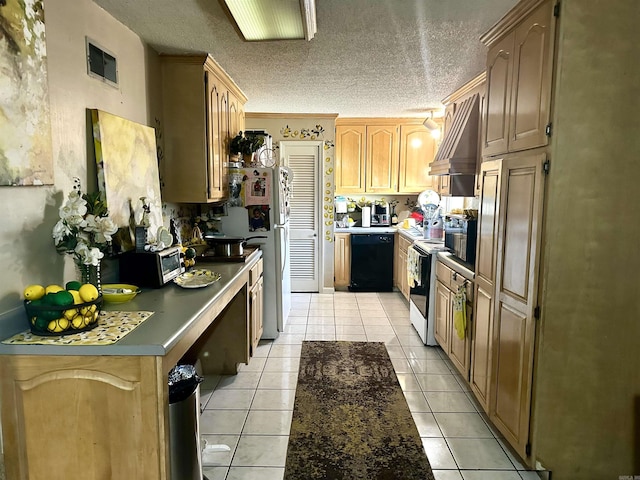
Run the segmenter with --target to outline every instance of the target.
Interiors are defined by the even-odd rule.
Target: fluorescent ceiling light
[[[291,39],[302,39],[311,40],[317,31],[316,20],[315,0],[219,0],[243,37],[247,41],[261,41]]]

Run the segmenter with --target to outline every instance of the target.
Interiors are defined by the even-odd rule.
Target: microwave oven
[[[445,235],[445,245],[451,252],[456,257],[463,262],[470,265],[473,269],[475,263],[477,232],[477,218],[453,217],[447,216],[444,223]]]
[[[157,288],[162,286],[171,281],[185,271],[181,255],[181,250],[179,246],[175,246],[152,252],[148,251],[140,252],[132,251],[123,253],[119,259],[120,281],[125,283],[129,283],[141,287],[148,287]]]

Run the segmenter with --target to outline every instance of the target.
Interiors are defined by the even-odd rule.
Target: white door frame
[[[322,203],[322,194],[323,190],[322,185],[323,180],[322,171],[322,162],[323,158],[324,142],[320,141],[308,141],[300,140],[298,141],[287,140],[279,142],[280,150],[279,155],[281,163],[285,166],[289,167],[286,157],[287,146],[304,147],[314,147],[316,157],[315,174],[316,178],[315,189],[315,197],[316,211],[314,212],[316,228],[314,234],[316,239],[317,277],[317,281],[315,291],[322,293],[324,282],[324,246],[322,233],[323,229]],[[292,189],[292,196],[295,202],[295,185]],[[294,185],[296,172],[293,171]],[[296,288],[293,284],[291,288]]]

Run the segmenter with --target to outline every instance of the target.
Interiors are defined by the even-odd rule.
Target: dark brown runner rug
[[[304,341],[302,347],[301,360],[285,469],[284,480],[310,480],[314,479],[337,480],[433,480],[434,478],[419,435],[384,344],[371,342],[323,341],[312,342]]]

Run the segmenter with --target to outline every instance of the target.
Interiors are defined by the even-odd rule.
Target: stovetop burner
[[[246,261],[246,260],[258,247],[245,246],[243,249],[243,254],[234,256],[226,256],[214,255],[213,249],[207,250],[202,254],[196,257],[196,263],[201,262],[207,262],[211,263],[220,262],[235,262],[242,263]]]

